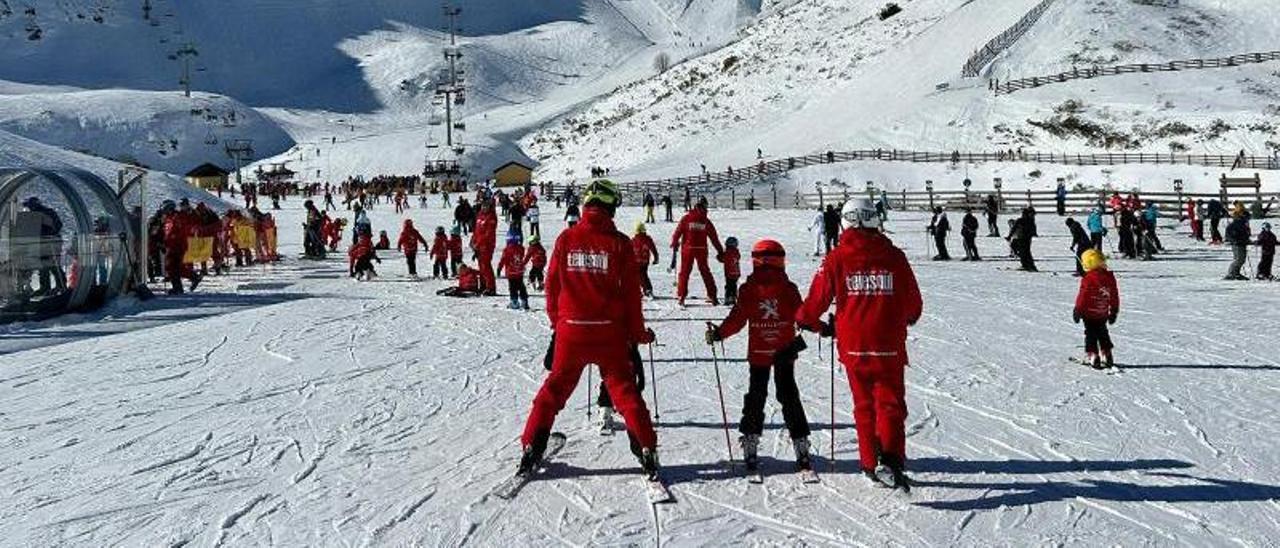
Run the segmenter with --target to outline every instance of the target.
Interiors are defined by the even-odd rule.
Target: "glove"
[[[717,253],[715,257],[717,262],[723,263],[724,261],[724,255],[721,251],[721,253]]]
[[[643,334],[639,338],[636,342],[639,344],[651,344],[656,341],[656,336],[655,332],[651,329],[647,328]]]
[[[551,337],[550,342],[544,357],[543,363],[544,367],[547,371],[551,371],[554,359],[555,339],[555,334],[553,333]]]
[[[382,264],[382,260],[379,258],[375,258],[375,260],[378,264]]]
[[[807,345],[801,336],[797,336],[785,347],[779,350],[775,354],[775,364],[793,364],[798,358],[799,353],[807,348]]]
[[[1116,322],[1118,314],[1118,312],[1113,312],[1108,318],[1108,324],[1112,325]]]
[[[1077,324],[1081,322],[1081,316],[1079,312],[1079,310],[1073,309],[1073,322]]]
[[[834,325],[827,322],[819,321],[817,333],[821,336],[820,337],[830,338],[834,337],[835,333]]]
[[[724,338],[719,333],[717,327],[712,324],[708,323],[705,335],[705,340],[708,345],[713,345],[716,341],[720,341]]]
[[[653,262],[651,264],[654,266],[659,265],[659,260],[655,258]]]

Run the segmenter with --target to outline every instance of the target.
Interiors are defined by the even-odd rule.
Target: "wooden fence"
[[[879,161],[927,163],[1027,162],[1031,163],[1086,166],[1101,166],[1133,164],[1168,165],[1185,165],[1231,169],[1280,170],[1280,159],[1266,156],[1189,154],[1130,152],[1079,154],[1006,151],[984,152],[933,152],[878,149],[823,153],[759,162],[753,167],[734,168],[724,171],[674,178],[620,182],[619,186],[629,202],[638,203],[646,191],[658,195],[670,193],[679,201],[687,189],[692,196],[725,193],[742,194],[748,190],[732,191],[737,187],[745,187],[791,171],[811,166],[856,161]],[[566,185],[559,183],[550,186],[557,192],[562,192]],[[580,189],[585,183],[570,183]]]
[[[982,69],[990,63],[1000,54],[1022,37],[1038,20],[1054,1],[1052,0],[1043,0],[1022,17],[1018,22],[991,40],[969,58],[962,69],[962,77],[976,77],[980,75]]]
[[[1051,75],[1023,78],[1002,82],[996,82],[992,87],[996,95],[1009,94],[1022,90],[1080,79],[1088,79],[1125,74],[1207,69],[1232,67],[1280,60],[1280,51],[1272,51],[1244,54],[1218,58],[1182,60],[1163,63],[1151,63],[1133,64],[1103,67],[1073,68],[1072,70]]]

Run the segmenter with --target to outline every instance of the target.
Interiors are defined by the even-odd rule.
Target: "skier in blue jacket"
[[[1092,247],[1101,251],[1103,239],[1106,234],[1106,229],[1103,223],[1104,214],[1102,206],[1096,206],[1091,212],[1087,220],[1087,227],[1089,231]]]

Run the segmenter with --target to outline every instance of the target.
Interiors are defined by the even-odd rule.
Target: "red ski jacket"
[[[1088,272],[1082,277],[1075,305],[1075,312],[1082,318],[1093,320],[1103,320],[1108,318],[1114,313],[1118,313],[1120,304],[1118,286],[1113,273],[1103,267]]]
[[[405,255],[416,255],[419,241],[426,248],[427,243],[420,233],[414,227],[411,220],[405,220],[402,230],[397,243],[397,248],[403,251]]]
[[[481,282],[478,270],[467,267],[465,265],[460,268],[458,276],[458,287],[463,290],[477,292],[481,290]]]
[[[190,236],[193,225],[194,217],[188,212],[184,212],[179,210],[166,215],[163,220],[164,238],[165,247],[171,250],[182,250],[186,248],[187,242],[187,238]]]
[[[639,233],[632,237],[633,254],[635,255],[635,264],[639,266],[648,266],[651,261],[657,261],[658,253],[654,240],[645,233]]]
[[[448,248],[450,256],[453,260],[461,261],[463,256],[463,247],[462,240],[460,235],[452,235],[449,240],[448,244]]]
[[[498,264],[498,272],[503,273],[509,279],[518,279],[522,278],[525,272],[526,257],[523,245],[512,243],[505,247]]]
[[[714,226],[708,218],[706,210],[699,208],[695,208],[684,215],[672,237],[671,247],[687,251],[695,250],[706,252],[709,241],[718,253],[722,253],[723,249]]]
[[[723,253],[722,258],[724,269],[726,279],[740,279],[741,275],[740,261],[741,257],[739,250],[735,248],[728,248]]]
[[[478,253],[493,253],[496,249],[496,235],[498,220],[495,212],[490,208],[484,208],[477,216],[471,243],[472,248]]]
[[[547,266],[547,256],[545,248],[539,243],[529,245],[526,251],[529,265],[534,268],[542,269]]]
[[[448,238],[443,234],[437,234],[434,238],[430,250],[430,254],[433,260],[438,261],[446,261],[449,255],[450,249]]]
[[[770,367],[777,352],[791,344],[796,334],[794,319],[803,302],[798,289],[781,269],[758,266],[740,289],[738,299],[729,315],[716,332],[723,338],[730,337],[749,324],[748,363],[753,367]]]
[[[813,280],[807,297],[797,316],[797,323],[809,330],[815,330],[834,299],[836,307],[836,341],[843,363],[850,365],[869,360],[896,365],[907,365],[906,343],[907,327],[917,322],[922,313],[922,300],[916,279],[904,253],[882,234],[871,230],[851,229],[841,234],[839,244],[824,260]]]
[[[548,316],[556,333],[557,341],[592,346],[646,342],[646,329],[641,309],[641,291],[631,243],[625,235],[618,231],[607,212],[597,206],[588,206],[583,209],[582,221],[561,233],[555,243],[546,278],[545,290]]]

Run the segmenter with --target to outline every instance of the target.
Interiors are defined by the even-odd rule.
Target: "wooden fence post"
[[[736,189],[731,187],[730,204],[730,208],[736,210]]]

